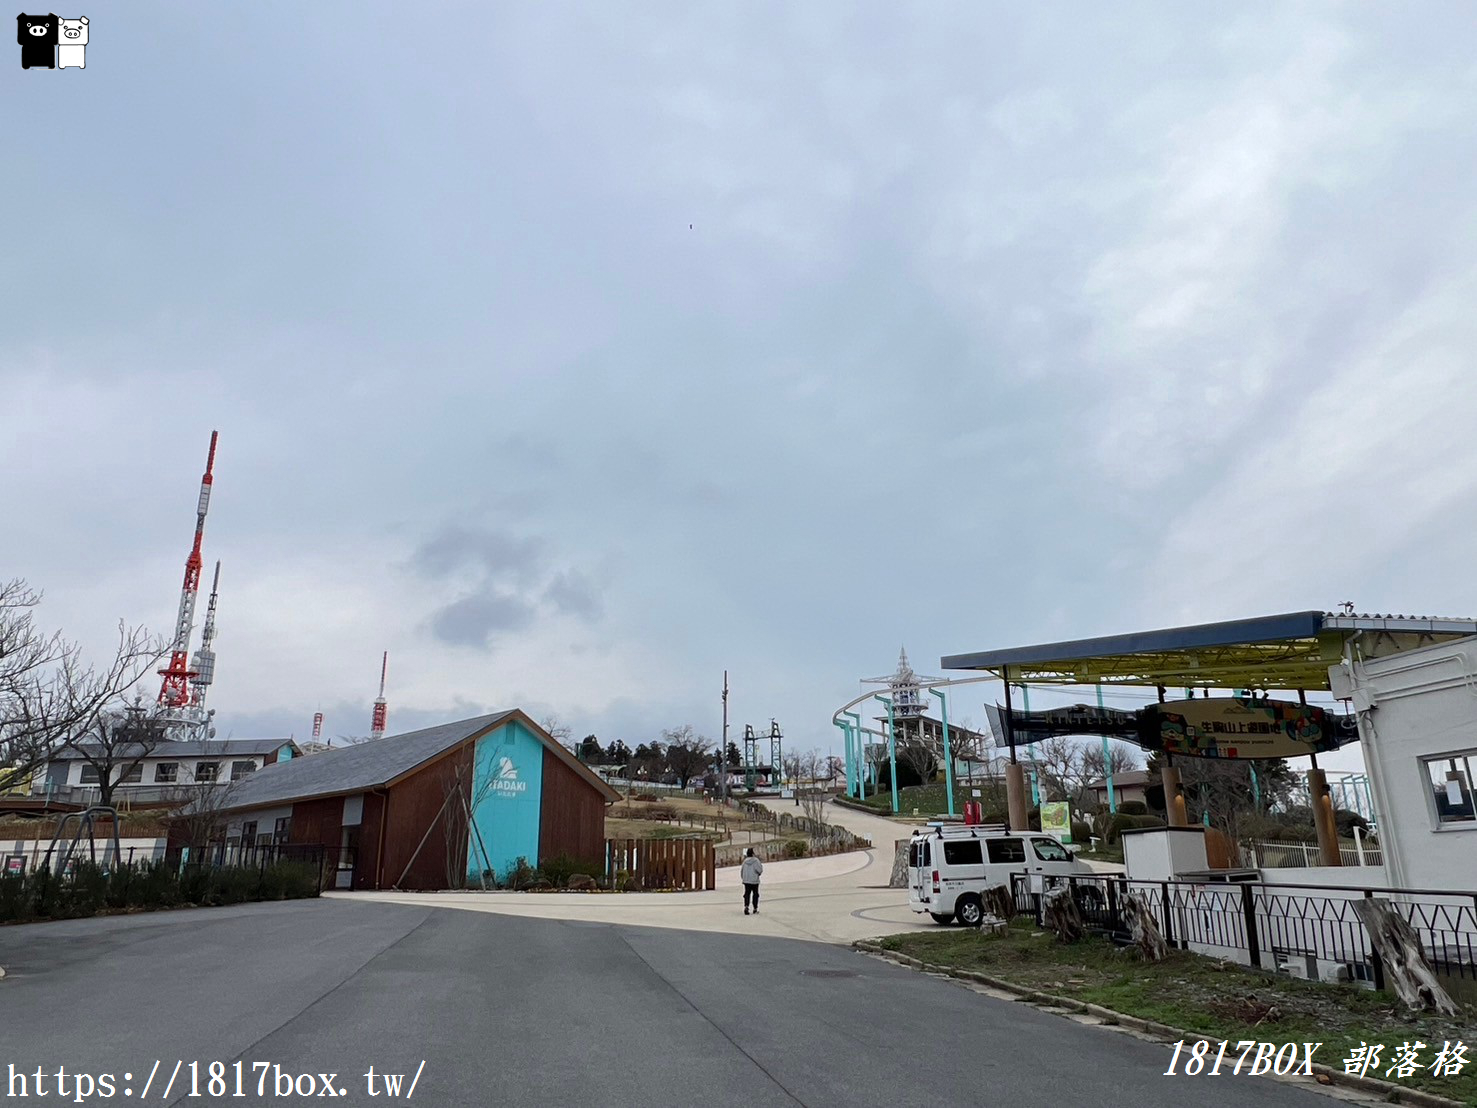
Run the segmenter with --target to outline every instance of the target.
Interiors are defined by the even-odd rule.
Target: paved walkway
[[[744,917],[737,867],[719,869],[717,890],[680,893],[516,893],[512,892],[374,893],[332,893],[334,899],[380,902],[549,919],[572,920],[718,933],[747,934],[842,944],[933,924],[907,908],[906,891],[886,888],[891,866],[891,851],[868,850],[823,858],[766,863],[761,890],[761,913]]]
[[[610,1108],[895,1108],[899,1105],[1004,1103],[1017,1108],[1176,1108],[1191,1099],[1198,1108],[1321,1108],[1316,1092],[1252,1077],[1179,1082],[1162,1077],[1174,1048],[1074,1022],[832,945],[775,938],[528,920],[479,912],[431,910],[334,898],[0,927],[0,961],[13,971],[0,984],[0,1041],[17,1075],[65,1067],[69,1094],[79,1073],[110,1076],[117,1094],[87,1104],[285,1106],[310,1103],[307,1097],[276,1095],[279,1074],[331,1080],[336,1104],[371,1107],[400,1103],[414,1078],[414,1105],[598,1105]],[[239,1058],[249,1080],[242,1098],[210,1092],[211,1060],[230,1073]],[[382,1075],[372,1098],[364,1075],[401,1074],[399,1096],[386,1097]],[[12,1097],[16,1106],[74,1102],[50,1081],[46,1099]],[[257,1063],[271,1070],[263,1096],[256,1096]],[[615,897],[540,897],[592,904]]]

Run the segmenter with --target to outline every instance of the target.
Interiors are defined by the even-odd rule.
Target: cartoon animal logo
[[[21,49],[21,62],[23,69],[38,68],[55,69],[55,49],[58,44],[58,17],[53,14],[43,15],[29,15],[23,13],[17,16],[18,29],[17,36]]]
[[[500,780],[510,781],[514,781],[518,779],[517,769],[506,755],[500,758],[497,775]]]
[[[72,68],[85,68],[85,53],[88,40],[89,19],[85,16],[73,19],[63,17],[59,22],[59,43],[57,53],[57,67],[61,69]]]

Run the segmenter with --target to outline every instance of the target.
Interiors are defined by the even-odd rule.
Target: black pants
[[[752,903],[752,908],[757,911],[759,900],[759,893],[760,887],[758,883],[744,883],[744,904],[746,911],[750,908]]]

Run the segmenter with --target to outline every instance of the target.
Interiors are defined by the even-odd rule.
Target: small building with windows
[[[1378,814],[1379,842],[1392,885],[1409,888],[1477,890],[1477,720],[1477,636],[1382,656],[1366,656],[1357,640],[1345,663],[1333,667],[1330,678],[1336,695],[1350,698],[1358,715],[1361,744]]]
[[[110,760],[115,783],[114,800],[130,806],[187,803],[193,789],[238,783],[261,768],[298,757],[302,752],[291,739],[271,738],[160,742],[119,748]],[[58,750],[32,782],[32,795],[55,803],[85,805],[99,799],[99,765],[89,759],[85,743],[81,749],[65,748]]]
[[[322,847],[328,854],[331,887],[343,889],[440,889],[502,882],[521,858],[532,867],[559,858],[598,865],[605,859],[605,810],[620,794],[523,712],[515,709],[327,750],[263,769],[229,791],[222,807],[225,848],[247,850],[263,846]]]

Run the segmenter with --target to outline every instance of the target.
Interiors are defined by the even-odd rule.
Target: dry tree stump
[[[1431,1010],[1448,1015],[1456,1015],[1457,1007],[1437,979],[1425,957],[1419,938],[1406,920],[1395,912],[1389,898],[1375,897],[1354,900],[1352,904],[1370,937],[1372,945],[1382,961],[1385,979],[1410,1010]]]
[[[1009,887],[1004,884],[997,884],[986,887],[983,893],[984,910],[987,915],[992,916],[1002,921],[1008,921],[1015,913],[1015,904]]]
[[[1080,940],[1085,934],[1085,925],[1069,886],[1060,886],[1049,890],[1044,894],[1042,902],[1043,923],[1056,934],[1058,941],[1070,943]]]
[[[1141,957],[1148,961],[1156,962],[1161,961],[1167,956],[1168,948],[1153,914],[1143,897],[1134,893],[1127,893],[1122,899],[1122,912],[1127,922],[1130,935]]]

